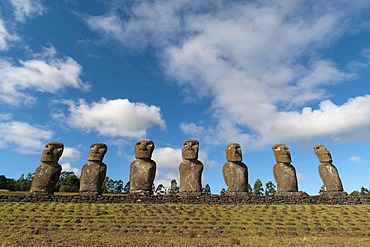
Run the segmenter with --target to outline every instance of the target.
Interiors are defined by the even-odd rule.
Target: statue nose
[[[56,150],[52,147],[50,147],[47,152],[48,155],[53,154],[54,154],[54,150]]]

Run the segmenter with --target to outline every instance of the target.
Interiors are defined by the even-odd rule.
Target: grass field
[[[0,203],[0,242],[4,246],[234,246],[238,245],[243,246],[369,246],[370,230],[370,205],[216,205],[164,204],[84,204],[62,203]]]

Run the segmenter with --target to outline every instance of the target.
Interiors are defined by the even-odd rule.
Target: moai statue
[[[55,142],[48,142],[45,146],[40,159],[41,163],[36,169],[34,178],[31,186],[30,193],[37,194],[54,194],[55,185],[57,184],[62,168],[58,163],[59,159],[63,153],[64,147],[63,143]]]
[[[152,188],[156,172],[156,163],[151,159],[154,149],[154,145],[153,141],[144,139],[138,141],[135,146],[135,161],[132,162],[130,166],[130,193],[148,194],[152,194]]]
[[[180,196],[200,196],[202,189],[201,179],[203,170],[203,164],[198,160],[199,142],[196,140],[185,140],[184,145],[182,151],[182,158],[183,160],[179,167],[180,179]]]
[[[86,194],[101,195],[103,192],[103,188],[105,177],[106,177],[107,167],[102,161],[107,151],[107,145],[103,143],[93,143],[90,148],[88,155],[88,162],[83,167],[81,171],[80,182],[80,187],[79,192],[82,194]]]
[[[248,169],[246,165],[242,161],[242,153],[241,146],[237,143],[230,143],[225,150],[226,154],[227,162],[223,165],[222,169],[224,180],[228,188],[228,194],[233,195],[248,196]]]
[[[291,164],[291,157],[289,149],[285,144],[276,144],[272,146],[272,147],[276,161],[277,162],[273,167],[273,172],[275,180],[277,184],[277,191],[276,195],[286,196],[290,196],[301,195],[298,191],[298,186],[296,172],[295,168]]]
[[[339,174],[336,168],[332,163],[332,159],[331,154],[325,147],[324,145],[320,144],[316,144],[313,148],[316,155],[320,162],[319,166],[318,167],[319,174],[324,184],[326,191],[326,195],[331,197],[332,196],[345,196],[348,194],[347,193],[343,191],[343,188],[341,180],[339,176]]]

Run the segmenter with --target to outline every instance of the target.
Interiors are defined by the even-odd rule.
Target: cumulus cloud
[[[369,121],[366,116],[370,113],[370,95],[363,96],[350,99],[342,105],[336,105],[332,102],[328,100],[321,102],[318,109],[313,109],[309,107],[303,108],[301,112],[295,111],[276,113],[272,120],[256,128],[261,135],[265,138],[268,137],[273,140],[289,139],[305,139],[325,137],[330,137],[337,141],[341,141],[351,139],[361,139],[370,137]],[[266,142],[268,140],[261,140],[262,142]]]
[[[0,51],[6,50],[9,48],[9,44],[10,42],[18,40],[19,38],[17,35],[13,34],[10,33],[6,27],[4,22],[1,18],[0,20]]]
[[[192,8],[187,1],[170,2],[165,1],[141,2],[127,6],[122,17],[119,11],[113,11],[101,16],[89,17],[87,23],[90,28],[125,45],[137,45],[138,39],[147,40],[140,45],[157,47],[159,60],[166,75],[188,92],[201,98],[207,97],[213,100],[209,110],[218,124],[204,127],[191,123],[183,123],[180,127],[183,132],[190,135],[204,133],[212,142],[237,141],[252,148],[264,146],[274,141],[283,142],[291,138],[298,140],[306,140],[313,137],[330,137],[340,142],[344,138],[368,138],[370,121],[364,118],[368,112],[368,96],[354,98],[337,105],[327,99],[331,97],[329,88],[353,79],[357,76],[354,70],[342,67],[319,55],[325,48],[343,36],[356,31],[352,27],[358,24],[359,17],[368,14],[363,11],[370,6],[368,2],[350,3],[343,1],[339,5],[326,2],[314,4],[309,1],[291,1],[283,3],[271,2],[245,2],[241,1],[214,3],[210,1]],[[319,108],[313,109],[306,106],[320,101]]]
[[[182,161],[182,156],[181,149],[177,149],[169,147],[162,147],[164,148],[159,148],[154,150],[152,158],[156,161],[158,169],[159,168],[167,168],[176,170],[179,166]]]
[[[12,121],[8,116],[0,117],[0,148],[14,148],[15,151],[22,154],[31,154],[40,153],[46,143],[51,139],[53,135],[52,131],[45,130],[41,127],[32,125],[28,123],[24,122],[16,121]]]
[[[81,154],[81,153],[77,148],[71,147],[64,147],[64,150],[62,155],[60,159],[61,160],[63,161],[68,160],[76,160],[80,158]]]
[[[169,189],[171,185],[171,181],[175,178],[178,185],[178,186],[180,185],[180,181],[179,174],[176,170],[162,169],[157,169],[156,175],[154,183],[157,189],[157,187],[160,183],[161,184],[167,189]]]
[[[78,177],[80,176],[81,172],[82,171],[78,168],[74,167],[69,163],[65,163],[61,164],[62,168],[62,171],[67,171],[67,172],[71,171]]]
[[[180,130],[184,133],[188,135],[192,135],[195,136],[201,134],[203,134],[205,132],[205,128],[202,126],[196,124],[192,122],[190,123],[181,123],[180,126]]]
[[[14,105],[22,103],[33,102],[36,100],[29,92],[34,91],[54,94],[60,92],[63,88],[69,87],[86,90],[89,90],[89,85],[83,82],[80,78],[82,72],[82,68],[76,61],[69,57],[63,58],[59,58],[55,57],[56,53],[55,49],[51,47],[52,48],[46,48],[44,53],[35,55],[35,59],[27,60],[21,60],[16,63],[4,59],[0,59],[0,100],[1,102]]]
[[[46,12],[46,9],[42,4],[40,0],[9,0],[13,8],[15,17],[17,21],[24,22],[26,18],[31,18],[42,15],[42,14]]]
[[[355,156],[351,156],[347,158],[349,159],[348,160],[352,162],[357,164],[361,162],[363,159],[361,157]]]
[[[105,38],[109,38],[117,40],[130,46],[135,49],[142,48],[154,44],[162,46],[171,42],[171,39],[176,39],[174,34],[181,33],[181,20],[177,18],[177,11],[181,9],[187,1],[182,0],[178,1],[136,2],[130,2],[130,9],[122,4],[121,7],[115,6],[116,8],[105,14],[100,16],[86,16],[84,19],[89,28],[102,34]],[[127,17],[127,21],[123,20],[120,15],[121,14]],[[202,5],[198,3],[192,3],[193,7]]]
[[[303,174],[299,173],[297,173],[297,177],[298,181],[302,181],[306,180],[306,178]]]
[[[171,180],[175,178],[179,186],[179,182],[180,184],[178,168],[181,162],[182,162],[182,158],[181,149],[179,149],[168,147],[164,147],[162,148],[156,148],[153,153],[152,158],[157,164],[157,170],[155,180],[155,185],[163,184],[165,188],[170,188]]]
[[[117,137],[138,138],[145,137],[147,133],[147,129],[153,126],[158,126],[164,130],[166,127],[165,122],[162,118],[159,107],[152,105],[147,105],[143,103],[133,103],[126,99],[120,99],[108,100],[103,98],[98,102],[94,102],[90,104],[83,100],[76,103],[72,101],[68,101],[64,102],[69,106],[69,114],[65,115],[64,113],[52,115],[56,119],[61,119],[70,126],[70,127],[88,132],[94,131],[104,136],[113,137]]]

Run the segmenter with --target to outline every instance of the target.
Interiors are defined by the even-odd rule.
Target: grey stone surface
[[[313,148],[316,155],[320,162],[318,168],[319,174],[322,180],[326,190],[326,195],[329,196],[345,196],[346,194],[347,193],[343,192],[343,188],[341,180],[337,169],[332,163],[332,158],[331,153],[327,150],[325,146],[321,144],[315,144]]]
[[[107,145],[103,143],[93,143],[90,148],[88,155],[88,162],[83,167],[81,171],[80,183],[80,187],[79,192],[83,194],[98,194],[98,195],[103,193],[103,188],[105,177],[106,177],[107,167],[102,161],[107,151]]]
[[[288,204],[321,204],[342,205],[363,204],[370,205],[370,196],[352,196],[336,197],[314,196],[291,196],[287,197],[283,196],[257,196],[251,195],[247,197],[238,196],[220,195],[191,196],[185,197],[174,195],[169,196],[157,195],[151,195],[131,194],[123,196],[92,196],[76,195],[72,196],[58,195],[43,195],[39,194],[19,195],[14,195],[4,194],[0,196],[0,202],[30,202],[34,203],[43,202],[66,203],[120,203],[125,204],[129,203],[138,204],[138,203],[145,204],[163,204],[171,203],[178,204],[204,204],[227,205],[254,204],[260,204],[265,206],[270,205],[275,205],[279,204],[283,205]]]
[[[276,195],[280,195],[289,196],[299,195],[298,190],[298,184],[297,179],[296,172],[295,168],[291,164],[291,157],[289,149],[285,144],[274,144],[272,148],[276,161],[276,163],[273,167],[273,172],[274,176],[277,186],[277,191]]]
[[[201,195],[202,187],[201,179],[203,170],[203,164],[198,160],[199,144],[198,140],[185,140],[184,145],[182,149],[182,156],[183,160],[179,167],[180,179],[180,196],[197,196]]]
[[[152,192],[152,186],[155,178],[156,170],[156,162],[151,159],[154,148],[154,144],[152,140],[142,139],[137,142],[135,146],[135,161],[132,162],[130,166],[130,193],[151,194]]]
[[[248,169],[246,165],[242,161],[242,153],[241,146],[237,143],[230,143],[225,150],[227,161],[223,166],[222,169],[224,180],[228,188],[228,194],[233,195],[242,195],[246,197],[248,189]]]
[[[64,147],[63,143],[57,142],[48,142],[45,146],[40,159],[41,163],[36,169],[34,178],[31,186],[30,193],[37,194],[54,194],[55,186],[57,184],[62,168],[58,163],[59,159],[63,153]]]

